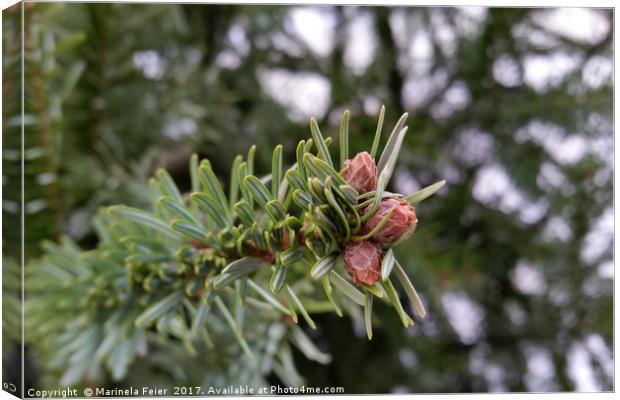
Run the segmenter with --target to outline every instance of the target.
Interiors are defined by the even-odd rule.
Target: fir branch
[[[209,161],[190,157],[192,193],[184,197],[168,173],[161,169],[150,182],[151,212],[117,205],[102,210],[94,221],[101,241],[95,250],[79,253],[74,244],[67,242],[62,246],[48,246],[46,255],[31,272],[42,288],[33,295],[32,307],[43,310],[50,306],[44,281],[53,275],[55,296],[71,298],[82,296],[79,303],[57,304],[63,312],[75,315],[74,323],[106,326],[107,334],[99,330],[84,339],[97,348],[97,361],[109,367],[115,377],[123,376],[136,352],[135,345],[154,331],[177,338],[190,353],[196,352],[193,340],[200,335],[208,347],[217,340],[206,330],[213,326],[228,326],[248,359],[255,359],[254,351],[242,332],[245,318],[244,307],[251,305],[272,318],[290,318],[295,325],[303,321],[316,328],[310,314],[318,303],[314,292],[321,286],[326,298],[319,310],[342,314],[341,305],[348,302],[363,307],[368,337],[372,337],[372,297],[387,297],[406,327],[413,324],[400,302],[389,276],[393,268],[420,316],[426,314],[416,291],[391,252],[394,243],[405,239],[414,229],[417,218],[407,200],[420,201],[442,186],[442,182],[409,197],[385,191],[406,131],[406,114],[400,118],[387,143],[377,167],[372,158],[348,160],[348,114],[346,110],[341,123],[339,146],[341,173],[334,169],[329,149],[331,138],[323,138],[315,119],[310,120],[313,139],[300,142],[296,150],[297,163],[284,170],[281,144],[273,150],[271,175],[262,179],[253,172],[254,146],[245,160],[240,155],[235,159],[231,174],[230,193],[226,195]],[[326,356],[318,354],[295,329],[291,340],[313,358],[325,362]],[[348,254],[345,249],[359,242],[369,242],[372,254]],[[383,110],[372,149],[376,152],[383,119]],[[340,261],[344,262],[349,281],[338,272]],[[38,322],[46,314],[42,311],[33,318]],[[364,190],[355,179],[364,179]],[[218,314],[211,312],[215,303]]]

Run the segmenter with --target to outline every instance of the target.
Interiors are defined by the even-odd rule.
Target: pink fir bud
[[[376,189],[377,179],[377,173],[376,166],[374,161],[368,152],[360,152],[353,159],[345,161],[345,167],[340,174],[344,180],[360,194],[362,194]]]
[[[352,278],[355,284],[361,284],[372,285],[378,281],[381,269],[381,245],[371,240],[355,241],[350,242],[346,245],[343,253],[343,257],[346,271]]]
[[[415,208],[406,201],[389,198],[381,201],[377,212],[363,225],[363,232],[367,233],[372,231],[390,211],[394,210],[385,224],[372,238],[384,245],[390,245],[395,243],[402,238],[406,238],[414,231],[417,224],[417,218],[415,212]]]

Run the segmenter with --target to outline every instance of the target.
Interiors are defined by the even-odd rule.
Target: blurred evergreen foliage
[[[607,271],[613,258],[608,219],[612,214],[612,79],[605,69],[612,61],[613,14],[610,10],[590,9],[592,37],[582,37],[554,29],[552,9],[483,9],[433,8],[153,5],[121,4],[28,4],[26,11],[26,193],[26,257],[36,256],[40,239],[55,239],[61,231],[88,247],[95,245],[90,222],[98,207],[121,202],[143,208],[147,202],[146,180],[159,165],[169,169],[183,191],[191,187],[186,165],[192,150],[214,161],[214,169],[227,178],[233,157],[257,143],[257,170],[269,170],[272,147],[283,143],[285,164],[294,162],[294,144],[306,136],[306,109],[312,109],[320,124],[337,133],[338,117],[345,107],[351,110],[351,149],[370,148],[379,104],[386,104],[388,121],[405,111],[413,115],[393,185],[423,187],[444,177],[449,181],[443,194],[417,208],[421,224],[413,239],[396,253],[423,296],[429,316],[405,331],[396,316],[386,312],[370,343],[365,337],[362,318],[346,319],[317,315],[318,331],[310,333],[315,344],[333,356],[330,365],[320,366],[293,352],[299,373],[310,384],[344,386],[348,393],[559,390],[612,389],[612,280]],[[19,83],[18,13],[15,8],[3,11],[3,171],[3,256],[17,256],[19,237]],[[198,383],[202,367],[221,372],[222,383],[233,366],[174,355],[175,363],[184,373],[165,370],[174,349],[152,358],[124,383],[165,379]],[[326,24],[309,25],[316,19],[303,20],[310,37],[329,33],[329,50],[315,49],[299,32],[293,14],[300,11],[318,15]],[[269,84],[272,71],[296,83],[313,76],[311,88],[328,83],[327,98],[307,98],[291,84]],[[359,41],[374,49],[367,66],[351,61]],[[34,357],[46,381],[54,380],[44,348]],[[578,362],[591,373],[588,385],[575,376]],[[358,36],[357,25],[367,26],[371,37]]]

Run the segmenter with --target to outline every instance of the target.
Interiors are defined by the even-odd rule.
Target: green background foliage
[[[159,166],[168,169],[183,192],[191,189],[187,163],[192,152],[209,158],[222,181],[226,183],[234,157],[257,144],[256,171],[270,171],[272,148],[282,143],[285,166],[294,163],[296,142],[309,136],[308,118],[315,115],[324,133],[336,137],[341,112],[351,109],[350,152],[370,149],[380,104],[386,104],[386,121],[393,123],[402,112],[410,112],[409,132],[391,185],[404,194],[446,178],[446,189],[418,206],[419,227],[411,240],[396,248],[396,254],[421,294],[429,314],[404,330],[397,315],[380,303],[375,308],[381,316],[368,342],[362,316],[313,315],[318,330],[305,329],[318,348],[332,356],[326,366],[307,359],[299,350],[292,349],[287,360],[311,386],[343,386],[347,393],[612,390],[612,149],[612,11],[606,10],[411,8],[366,7],[236,6],[29,3],[25,11],[26,258],[35,266],[42,239],[58,240],[63,233],[86,249],[97,245],[91,221],[99,207],[120,203],[142,208],[148,204],[147,180]],[[20,9],[3,10],[3,219],[3,274],[6,293],[18,293],[14,272],[19,259],[19,55]],[[150,353],[120,384],[169,382],[252,383],[253,374],[234,375],[241,361],[234,337],[222,331],[221,355],[197,348],[209,357],[189,357],[172,345]],[[29,379],[33,386],[53,385],[66,371],[53,364],[53,351],[31,340],[27,345]],[[259,347],[280,339],[288,326],[281,321],[260,322],[248,340]],[[9,343],[4,344],[3,371],[15,369]],[[3,320],[4,337],[12,340],[19,321]],[[266,382],[283,382],[283,374],[258,373]],[[100,381],[80,384],[119,385],[109,376]]]

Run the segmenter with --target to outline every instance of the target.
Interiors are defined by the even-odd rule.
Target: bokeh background
[[[192,151],[211,159],[221,177],[227,177],[234,156],[257,143],[259,168],[267,172],[272,147],[282,142],[288,164],[293,160],[296,141],[309,136],[308,117],[316,116],[324,132],[335,134],[342,110],[351,109],[351,145],[354,151],[370,148],[380,105],[387,105],[386,123],[390,127],[403,111],[411,113],[410,128],[392,184],[395,191],[407,194],[443,178],[447,187],[418,207],[419,228],[413,239],[398,248],[398,256],[421,293],[429,315],[410,329],[403,329],[395,313],[384,313],[369,343],[361,320],[317,314],[318,331],[309,333],[319,348],[333,355],[332,363],[323,366],[294,353],[296,367],[309,384],[342,386],[350,393],[382,393],[523,391],[596,391],[613,389],[612,306],[613,275],[613,135],[612,112],[613,75],[612,10],[576,8],[453,8],[325,6],[239,6],[27,3],[25,16],[26,72],[26,258],[33,259],[40,255],[40,240],[68,234],[86,248],[97,244],[90,220],[100,206],[122,203],[140,207],[146,204],[146,180],[158,166],[165,166],[185,190],[189,188],[187,162]],[[3,145],[4,291],[16,291],[19,230],[19,8],[3,11]],[[36,386],[47,374],[48,361],[37,353],[36,343],[27,344],[29,384]],[[4,371],[17,370],[13,345],[18,321],[4,320]],[[125,384],[160,379],[143,365],[140,374],[127,377]],[[176,360],[191,369],[191,357]],[[4,301],[7,319],[13,303]]]

